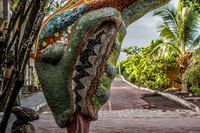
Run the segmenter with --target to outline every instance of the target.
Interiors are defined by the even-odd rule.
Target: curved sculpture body
[[[57,124],[61,127],[67,127],[69,132],[89,132],[89,121],[97,119],[99,110],[107,101],[110,95],[110,89],[111,83],[116,74],[115,67],[120,51],[122,41],[126,33],[127,26],[141,17],[151,10],[159,7],[167,3],[170,0],[143,0],[143,2],[139,2],[136,0],[83,0],[72,0],[67,2],[64,6],[46,19],[41,28],[36,41],[35,56],[36,67],[39,78],[44,94],[49,106],[51,109]]]

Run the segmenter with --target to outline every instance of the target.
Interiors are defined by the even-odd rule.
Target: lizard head
[[[126,33],[127,26],[141,17],[148,12],[162,5],[166,4],[169,0],[144,0],[142,3],[135,0],[129,0],[125,2],[122,0],[91,0],[86,2],[85,0],[80,0],[78,1],[70,1],[64,6],[44,21],[36,41],[36,48],[35,62],[38,75],[45,97],[57,123],[61,127],[65,127],[73,120],[76,113],[79,113],[90,120],[96,120],[98,117],[98,112],[102,106],[109,99],[111,83],[115,76],[116,72],[115,67],[120,51],[122,41]]]

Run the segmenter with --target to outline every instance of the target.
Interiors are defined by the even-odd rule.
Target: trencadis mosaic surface
[[[42,86],[45,97],[52,111],[57,124],[61,127],[67,127],[75,120],[78,115],[84,116],[84,119],[95,120],[98,118],[98,110],[108,101],[110,94],[110,89],[111,83],[115,76],[116,72],[115,67],[120,51],[122,41],[126,33],[126,27],[150,11],[167,3],[170,0],[143,0],[143,2],[138,2],[138,0],[70,0],[61,8],[46,19],[43,24],[38,35],[35,45],[35,57],[36,67],[40,82]]]

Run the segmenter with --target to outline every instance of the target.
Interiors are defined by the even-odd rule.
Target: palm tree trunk
[[[187,91],[187,82],[182,82],[182,91]]]
[[[187,91],[188,90],[187,86],[187,82],[182,81],[182,87],[181,91]],[[185,73],[186,69],[187,68],[182,68],[182,70],[180,72],[180,76],[183,81],[183,74]]]
[[[184,74],[186,69],[181,67],[180,66],[179,74],[181,78],[182,80],[183,78],[183,74]],[[182,81],[182,87],[181,91],[187,91],[187,82]]]
[[[181,53],[185,54],[186,50],[185,52],[185,43],[183,41],[181,46],[182,48]]]

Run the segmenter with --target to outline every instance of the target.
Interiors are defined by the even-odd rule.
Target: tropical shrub
[[[195,93],[196,96],[199,96],[200,94],[200,62],[196,62],[194,63],[188,68],[183,76],[183,80],[188,83],[192,85],[191,86],[189,89],[191,92]]]
[[[127,54],[128,58],[127,58],[121,62],[118,63],[118,65],[125,67],[123,74],[130,82],[135,84],[140,83],[140,85],[143,84],[152,89],[155,88],[163,88],[167,87],[165,85],[168,80],[168,75],[167,70],[172,67],[176,67],[177,66],[176,59],[174,56],[160,57],[155,57],[154,60],[152,60],[148,61],[149,54],[151,50],[162,42],[161,40],[156,40],[155,42],[152,40],[149,46],[138,48],[133,46],[122,49],[122,52],[124,52]]]
[[[128,72],[127,74],[125,70],[124,72],[123,70],[122,75],[126,80],[130,81],[129,79],[129,75]]]
[[[155,88],[155,84],[154,86],[155,82],[150,80],[150,81],[147,82],[146,85],[149,89],[151,89]]]
[[[194,93],[196,97],[197,96],[200,96],[200,88],[197,86],[192,86],[191,88],[190,86],[190,91]]]
[[[193,85],[200,86],[200,64],[198,63],[199,64],[194,64],[194,65],[188,68],[183,76],[185,81],[191,83]]]

